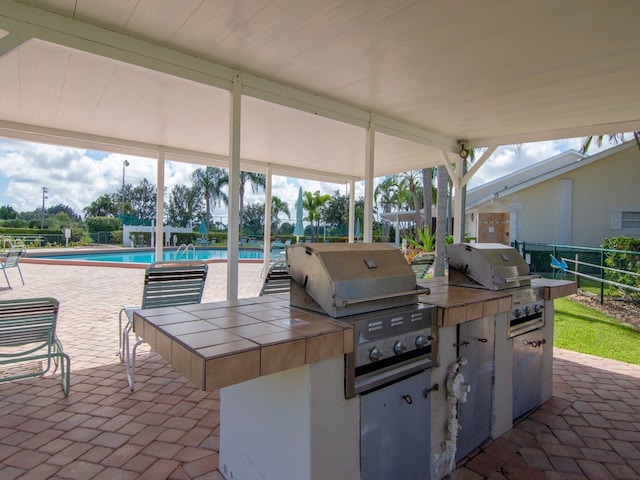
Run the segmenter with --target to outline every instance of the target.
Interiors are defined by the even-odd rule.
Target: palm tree
[[[253,193],[258,193],[260,190],[265,188],[266,182],[266,175],[257,173],[240,171],[239,199],[240,228],[241,233],[243,229],[242,221],[244,208],[245,183],[249,182],[251,186]],[[227,185],[228,183],[228,176],[227,178]]]
[[[605,135],[598,135],[596,136],[588,136],[583,139],[583,145],[581,149],[581,153],[586,154],[588,150],[594,142],[598,147],[601,147],[604,139]],[[614,134],[608,135],[610,144],[616,144],[620,143],[625,142],[624,133]],[[636,131],[631,133],[632,134],[636,142],[639,149],[640,149],[640,132]]]
[[[377,185],[374,191],[374,198],[375,202],[379,207],[379,211],[382,213],[390,212],[398,209],[397,202],[397,189],[396,178],[393,176],[387,176]],[[389,237],[390,227],[389,222],[382,222],[383,234],[383,238],[387,241]],[[396,232],[396,238],[398,238],[399,232]]]
[[[418,188],[421,187],[420,178],[420,172],[414,171],[408,171],[401,174],[400,179],[400,183],[405,183],[413,201],[413,205],[416,216],[415,217],[416,230],[421,230],[422,226],[422,217],[420,213],[420,203],[418,193]]]
[[[291,218],[290,210],[288,204],[276,196],[273,196],[271,205],[272,215],[272,220],[275,226],[274,233],[274,238],[277,238],[278,234],[279,224],[280,222],[278,217],[281,212],[287,215],[290,220]]]
[[[208,166],[204,169],[198,168],[192,174],[193,187],[202,194],[205,200],[206,210],[206,220],[209,225],[212,219],[211,212],[212,207],[223,203],[228,206],[228,196],[222,191],[223,186],[228,185],[228,175],[225,170],[215,167]]]
[[[317,239],[315,223],[313,222],[321,220],[321,208],[331,199],[331,195],[327,194],[321,194],[319,190],[312,194],[309,192],[304,192],[303,197],[303,208],[307,210],[308,215],[307,219],[310,223],[312,240]]]
[[[430,233],[432,230],[432,205],[437,202],[437,192],[433,184],[433,179],[436,169],[432,168],[426,168],[422,170],[423,199],[424,211],[424,221],[426,226],[428,226]]]

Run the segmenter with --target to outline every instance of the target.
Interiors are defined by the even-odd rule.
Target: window
[[[640,230],[640,212],[627,212],[623,211],[621,216],[622,224],[622,229],[625,230],[631,229],[636,230]]]
[[[613,230],[622,230],[622,232],[636,233],[640,231],[640,208],[612,208],[610,211],[610,228]]]

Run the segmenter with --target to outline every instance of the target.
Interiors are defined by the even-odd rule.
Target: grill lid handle
[[[542,276],[539,274],[529,274],[531,275],[526,275],[511,277],[504,278],[502,279],[503,283],[507,283],[519,281],[523,280],[527,280],[539,278]]]
[[[388,294],[383,294],[371,296],[348,299],[335,295],[335,300],[336,306],[343,307],[347,307],[351,305],[372,301],[381,300],[403,296],[410,295],[430,294],[430,289],[425,287],[417,287],[416,289]]]

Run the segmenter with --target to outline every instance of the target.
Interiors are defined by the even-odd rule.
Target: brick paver
[[[138,305],[142,292],[143,269],[21,264],[26,285],[14,282],[13,290],[0,289],[0,299],[52,296],[61,301],[58,335],[72,359],[70,395],[64,398],[58,375],[0,384],[0,478],[21,480],[54,478],[92,480],[123,479],[225,480],[217,470],[219,441],[219,393],[198,391],[144,344],[139,350],[136,373],[136,392],[129,390],[118,356],[118,311],[124,305]],[[554,350],[554,397],[500,438],[488,443],[461,462],[450,478],[477,480],[527,480],[640,478],[640,367],[558,349]],[[239,267],[239,297],[255,297],[260,289],[262,264],[242,263]],[[211,263],[203,301],[223,300],[226,296],[226,263]]]

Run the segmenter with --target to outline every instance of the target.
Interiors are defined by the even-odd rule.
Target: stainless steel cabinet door
[[[541,405],[542,393],[542,367],[545,342],[539,329],[513,338],[513,420]]]
[[[493,316],[465,323],[460,325],[459,334],[459,356],[464,358],[469,362],[459,370],[464,376],[465,382],[472,387],[465,403],[458,403],[458,422],[462,428],[458,435],[458,445],[456,455],[456,460],[462,459],[491,436],[493,382],[494,374],[494,337],[495,325]]]
[[[401,479],[422,480],[430,480],[430,395],[425,396],[424,392],[430,388],[430,374],[428,370],[401,381],[361,396],[361,480],[397,480]]]

